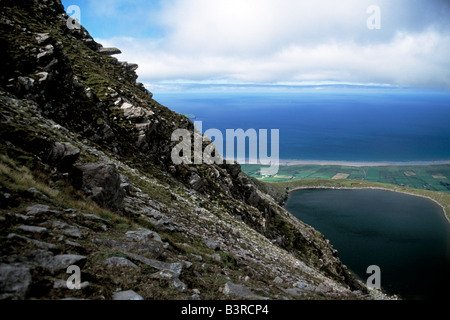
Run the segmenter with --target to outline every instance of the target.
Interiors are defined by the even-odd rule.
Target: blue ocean
[[[420,91],[397,89],[373,89],[362,90],[357,89],[337,90],[307,90],[296,92],[226,92],[172,93],[155,94],[155,100],[177,112],[195,115],[195,121],[203,121],[203,131],[213,128],[221,130],[225,136],[226,129],[268,129],[278,129],[280,133],[280,159],[285,160],[322,160],[329,161],[386,162],[437,161],[450,160],[450,92]]]

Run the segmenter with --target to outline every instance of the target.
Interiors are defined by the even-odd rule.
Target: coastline
[[[441,207],[444,215],[445,219],[450,226],[450,212],[447,211],[444,205],[437,200],[425,195],[416,194],[411,192],[396,190],[387,188],[379,187],[341,187],[319,186],[303,186],[301,187],[295,187],[288,190],[288,197],[292,193],[299,190],[318,189],[342,190],[368,190],[366,189],[373,190],[380,190],[400,193],[418,197],[424,198],[432,201]]]
[[[389,161],[381,162],[363,162],[343,161],[321,160],[280,160],[279,163],[280,166],[285,166],[308,165],[319,165],[323,166],[330,165],[338,166],[361,167],[370,167],[393,166],[416,166],[439,165],[450,165],[450,160],[434,161],[421,161],[399,162]]]

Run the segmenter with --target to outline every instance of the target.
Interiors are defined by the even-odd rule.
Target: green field
[[[375,182],[410,188],[444,192],[450,193],[450,165],[428,165],[406,166],[383,166],[359,167],[332,165],[303,165],[281,166],[277,175],[268,177],[264,177],[260,175],[260,165],[242,165],[242,170],[250,176],[266,182],[285,182],[299,180],[330,179],[337,179],[342,180],[343,176],[350,180],[356,180],[370,182]]]

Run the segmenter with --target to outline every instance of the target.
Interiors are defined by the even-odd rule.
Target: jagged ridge
[[[194,129],[191,121],[156,102],[142,84],[137,83],[136,66],[100,53],[102,46],[96,43],[85,29],[71,31],[66,25],[67,18],[60,1],[4,1],[0,19],[2,52],[1,91],[2,183],[1,187],[2,207],[0,290],[3,298],[60,298],[75,294],[58,285],[66,264],[55,267],[61,256],[79,255],[89,286],[74,295],[95,299],[112,299],[118,287],[135,291],[145,298],[158,299],[186,298],[220,299],[235,294],[235,298],[367,298],[364,286],[355,280],[339,260],[337,253],[321,234],[296,219],[281,207],[267,194],[270,190],[242,173],[239,165],[174,166],[170,160],[172,131],[179,128]],[[8,283],[18,274],[28,280],[18,292],[12,292]],[[239,295],[229,283],[238,282],[253,290],[254,296]],[[118,267],[109,258],[123,259]],[[25,184],[20,175],[27,176]]]

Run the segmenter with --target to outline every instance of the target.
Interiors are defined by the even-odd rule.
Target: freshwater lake
[[[381,286],[387,293],[396,294],[405,299],[441,299],[450,298],[450,225],[444,216],[442,208],[434,202],[427,199],[389,191],[364,189],[358,190],[339,190],[316,189],[294,191],[290,196],[285,208],[302,221],[312,226],[324,235],[338,251],[341,261],[365,283],[370,275],[366,273],[368,266],[375,265],[381,267]]]

